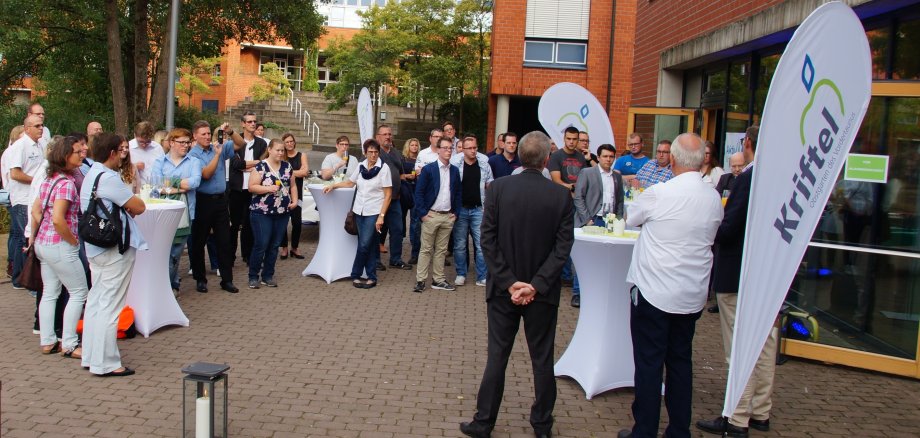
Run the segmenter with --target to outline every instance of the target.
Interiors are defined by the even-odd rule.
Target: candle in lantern
[[[205,390],[204,395],[196,399],[196,438],[211,438],[210,421],[210,402],[207,391]]]

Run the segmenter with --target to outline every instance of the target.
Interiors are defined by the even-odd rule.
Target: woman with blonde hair
[[[250,207],[250,221],[253,233],[254,243],[249,260],[249,275],[248,288],[259,289],[260,283],[270,287],[278,287],[274,277],[276,260],[280,244],[290,216],[290,210],[297,206],[298,194],[291,165],[285,158],[285,147],[282,140],[272,138],[261,160],[250,172],[248,188],[252,196]]]

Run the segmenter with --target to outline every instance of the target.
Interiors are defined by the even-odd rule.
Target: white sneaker
[[[193,275],[193,270],[191,269],[188,270],[188,275]]]
[[[455,280],[455,285],[457,286],[461,286],[465,285],[465,276],[462,276],[458,275]]]
[[[486,285],[486,281],[484,280],[477,280],[476,282],[476,286],[485,287]]]
[[[221,274],[219,269],[217,269],[214,271],[217,277],[221,277]]]

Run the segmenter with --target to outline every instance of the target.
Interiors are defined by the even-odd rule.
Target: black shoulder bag
[[[79,221],[78,229],[79,237],[88,243],[104,248],[111,248],[117,245],[120,254],[124,254],[130,243],[130,228],[124,226],[120,214],[123,209],[113,203],[111,212],[97,197],[96,192],[102,172],[94,180],[87,209]],[[124,240],[120,237],[124,228]]]

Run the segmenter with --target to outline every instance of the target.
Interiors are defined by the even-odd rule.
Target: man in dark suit
[[[457,212],[461,206],[461,182],[459,170],[449,162],[453,148],[449,138],[441,138],[438,142],[438,160],[424,166],[419,174],[415,192],[414,208],[421,221],[421,239],[415,287],[412,292],[420,293],[424,291],[430,263],[432,272],[432,289],[454,291],[455,287],[446,281],[444,269],[448,246]]]
[[[495,180],[487,189],[481,233],[481,244],[490,275],[487,280],[486,291],[488,326],[488,357],[477,399],[477,411],[472,421],[461,423],[460,432],[472,437],[489,437],[495,424],[503,394],[506,367],[522,317],[534,372],[535,401],[532,406],[530,420],[537,437],[551,436],[556,389],[553,366],[555,331],[561,287],[561,272],[574,242],[573,202],[569,190],[544,178],[541,172],[550,150],[550,139],[542,132],[531,132],[521,139],[517,152],[525,169],[520,175]]]
[[[731,355],[732,340],[736,311],[746,225],[752,180],[753,166],[747,166],[736,179],[725,208],[724,218],[717,232],[715,241],[719,246],[714,262],[712,289],[716,294],[719,309],[725,358],[727,363]],[[775,328],[767,339],[736,409],[730,418],[718,417],[712,420],[701,420],[696,423],[697,427],[704,431],[732,438],[747,438],[749,426],[762,431],[769,431],[769,424],[777,343],[777,332]],[[744,141],[744,159],[749,162],[753,162],[759,128],[755,125],[748,128]]]
[[[725,190],[731,191],[736,177],[741,173],[745,166],[746,162],[743,152],[738,152],[729,156],[729,161],[731,172],[722,175],[716,186],[716,190],[720,195],[723,194]]]
[[[242,138],[245,146],[236,151],[230,161],[229,184],[230,237],[233,262],[235,262],[237,244],[239,240],[241,251],[241,256],[247,264],[250,252],[253,246],[253,236],[249,221],[249,209],[251,198],[248,188],[248,182],[249,172],[260,160],[267,147],[266,141],[254,135],[257,118],[253,112],[247,111],[241,116]]]
[[[612,168],[616,153],[614,147],[608,143],[598,146],[598,166],[583,168],[579,173],[574,192],[574,204],[576,212],[575,225],[579,227],[586,225],[596,225],[603,226],[603,219],[599,214],[604,213],[603,208],[606,203],[607,213],[613,213],[622,219],[624,209],[623,194],[624,196],[622,175]]]

